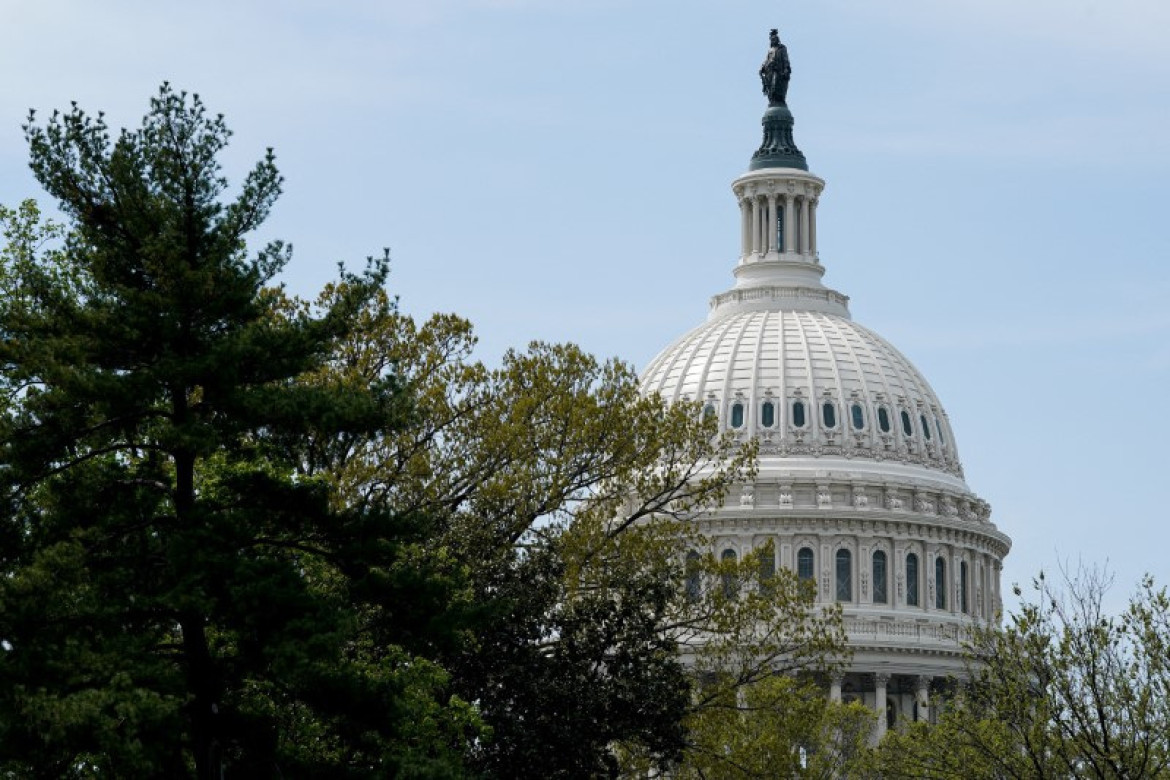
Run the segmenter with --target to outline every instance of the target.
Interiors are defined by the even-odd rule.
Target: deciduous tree
[[[1104,604],[1111,579],[1097,571],[1081,569],[1055,589],[1042,574],[1033,584],[1033,594],[1003,626],[978,629],[972,644],[971,678],[943,708],[936,725],[917,724],[888,736],[875,757],[877,770],[885,777],[988,778],[1170,778],[1170,598],[1147,577],[1120,615],[1110,614]]]

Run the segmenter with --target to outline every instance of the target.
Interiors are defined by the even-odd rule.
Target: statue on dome
[[[766,58],[759,71],[762,84],[762,91],[768,98],[770,106],[786,106],[786,96],[791,73],[791,68],[786,48],[780,41],[778,34],[778,30],[774,28],[770,32],[770,47]]]

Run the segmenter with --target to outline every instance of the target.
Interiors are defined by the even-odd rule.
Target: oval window
[[[714,419],[716,416],[716,410],[713,404],[708,403],[703,410],[703,415],[704,419]]]
[[[920,421],[925,438],[929,441],[932,437],[930,427],[925,416],[926,415],[920,415]]]
[[[798,428],[804,427],[806,422],[805,417],[805,406],[803,402],[798,400],[794,402],[792,407],[793,425]]]
[[[854,403],[851,408],[852,422],[853,426],[856,430],[860,430],[864,428],[864,415],[863,410],[860,404]]]
[[[940,445],[945,446],[945,438],[942,427],[941,428],[941,423],[938,417],[935,417],[935,425],[937,432]]]
[[[731,426],[734,428],[739,428],[743,426],[744,422],[744,404],[736,402],[732,407],[731,412]]]
[[[826,402],[823,405],[823,419],[824,425],[828,428],[832,428],[836,427],[836,416],[834,403]]]
[[[907,411],[902,410],[900,415],[903,431],[906,436],[911,436],[913,433],[911,419]]]
[[[879,427],[883,433],[889,433],[891,428],[889,416],[887,409],[884,407],[878,407],[878,417]]]
[[[764,427],[772,427],[775,422],[775,405],[770,401],[763,403],[761,414],[761,422]]]

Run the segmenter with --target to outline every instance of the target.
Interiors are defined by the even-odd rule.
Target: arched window
[[[910,437],[913,433],[912,424],[910,416],[908,412],[903,409],[900,414],[904,435]]]
[[[714,404],[708,402],[703,409],[703,415],[704,419],[716,419],[717,413]]]
[[[686,557],[686,568],[685,591],[687,600],[692,603],[698,601],[701,594],[701,580],[700,563],[701,557],[696,551],[689,551]]]
[[[960,610],[964,613],[968,613],[968,565],[966,561],[960,561],[959,601]]]
[[[880,430],[884,433],[889,433],[891,428],[888,411],[883,405],[878,408],[878,422]]]
[[[906,604],[909,606],[919,606],[919,585],[918,556],[914,553],[909,553],[906,558]]]
[[[763,427],[770,428],[775,424],[775,404],[771,401],[767,401],[762,405],[761,412],[761,422]]]
[[[852,577],[851,552],[846,549],[839,549],[836,554],[836,600],[848,602],[852,600]]]
[[[929,441],[931,438],[931,430],[926,417],[924,414],[920,416],[920,420],[921,428],[925,437],[925,439]]]
[[[797,556],[797,571],[798,579],[804,581],[806,580],[811,581],[815,578],[814,555],[812,548],[804,547],[799,550]]]
[[[776,244],[778,252],[785,252],[784,233],[784,206],[778,204],[776,208],[777,219],[776,230]]]
[[[734,596],[738,589],[737,577],[731,572],[724,572],[722,575],[722,586],[725,597],[730,598]],[[737,559],[737,555],[735,551],[731,549],[725,549],[721,555],[721,559],[724,564],[729,566],[734,564]]]
[[[823,422],[826,428],[833,428],[837,426],[835,405],[831,402],[826,401],[823,405],[822,409],[823,415]]]
[[[734,428],[741,428],[744,423],[744,404],[737,402],[731,407],[731,426]]]
[[[947,585],[946,580],[946,564],[944,558],[940,556],[936,558],[935,567],[935,609],[946,609],[946,605],[947,601],[946,596]]]
[[[885,604],[888,600],[887,575],[887,554],[883,551],[879,550],[874,552],[872,563],[873,597],[873,603]]]
[[[934,419],[940,445],[944,447],[946,442],[945,437],[941,423],[937,415]]]
[[[851,408],[852,423],[855,430],[859,430],[863,429],[865,423],[863,410],[860,404],[854,403]]]
[[[803,401],[797,400],[792,403],[792,414],[793,426],[799,428],[803,428],[806,422],[805,413],[805,406]]]

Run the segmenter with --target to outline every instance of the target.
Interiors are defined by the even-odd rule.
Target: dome
[[[761,455],[859,458],[913,464],[961,478],[961,468],[948,419],[935,393],[917,369],[901,353],[880,336],[842,316],[822,312],[781,308],[739,311],[715,317],[681,337],[652,360],[642,377],[643,392],[656,392],[668,401],[699,400],[719,421],[721,428],[760,438]]]
[[[855,696],[875,708],[879,735],[896,718],[929,719],[932,693],[964,673],[963,643],[972,626],[996,620],[1002,607],[1001,570],[1011,542],[990,520],[990,506],[966,486],[949,417],[926,379],[900,351],[874,332],[852,321],[845,295],[824,285],[817,235],[817,207],[826,183],[811,172],[792,135],[794,120],[785,102],[789,69],[786,50],[773,29],[768,56],[760,74],[770,103],[762,121],[764,140],[745,173],[731,183],[739,208],[739,252],[731,288],[712,297],[707,321],[684,334],[651,361],[640,377],[642,391],[670,402],[694,402],[736,438],[759,443],[758,469],[731,489],[724,501],[694,519],[709,553],[725,560],[756,554],[766,569],[786,568],[811,584],[816,604],[840,606],[851,659],[848,670],[830,681],[829,697]]]

